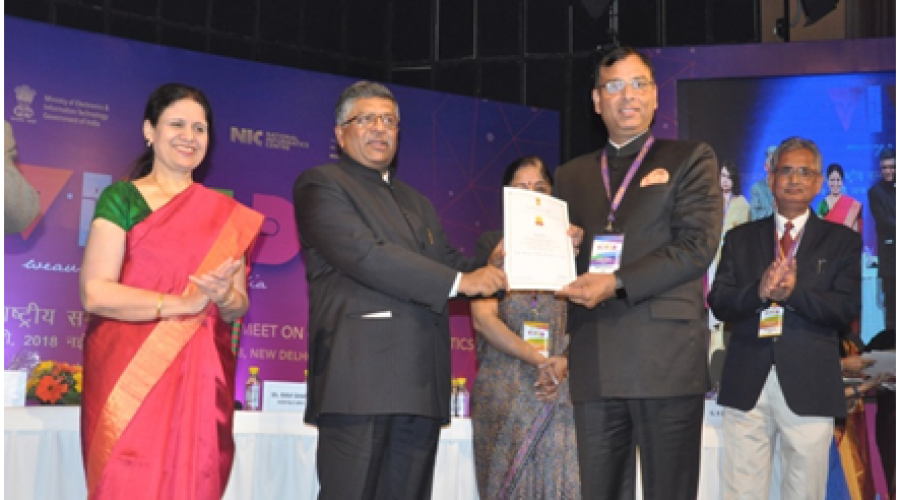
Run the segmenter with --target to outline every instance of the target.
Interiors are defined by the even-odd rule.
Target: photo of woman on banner
[[[235,457],[232,430],[236,358],[231,349],[231,323],[248,311],[245,258],[263,223],[263,216],[225,195],[194,182],[192,174],[205,158],[213,132],[212,110],[201,90],[172,82],[157,88],[150,96],[144,111],[143,132],[147,147],[126,179],[106,187],[98,200],[84,254],[80,278],[81,300],[91,318],[84,340],[84,382],[81,421],[82,449],[89,499],[222,498]]]
[[[846,226],[862,234],[862,206],[860,202],[842,193],[845,178],[844,171],[840,164],[833,163],[828,166],[826,174],[829,193],[819,204],[816,211],[817,215],[826,220]]]

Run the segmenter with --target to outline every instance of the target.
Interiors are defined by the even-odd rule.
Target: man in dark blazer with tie
[[[345,89],[337,103],[335,134],[342,153],[338,162],[320,166],[300,174],[294,186],[294,204],[309,288],[309,390],[305,421],[318,425],[317,471],[320,487],[319,499],[429,499],[441,424],[449,422],[450,380],[450,341],[448,299],[459,293],[467,295],[489,295],[505,287],[505,274],[498,268],[461,255],[448,242],[432,204],[412,187],[395,178],[395,159],[400,119],[398,103],[388,89],[377,83],[359,82]]]
[[[885,319],[886,329],[895,330],[896,290],[895,268],[896,264],[896,189],[895,185],[896,165],[896,154],[895,149],[888,147],[883,150],[879,157],[881,179],[869,189],[868,194],[869,207],[875,222],[876,235],[878,240],[877,248],[878,256],[878,274],[884,295]]]
[[[861,237],[849,228],[817,218],[808,206],[823,184],[821,153],[813,141],[791,137],[777,147],[774,166],[768,177],[776,203],[775,215],[740,226],[727,232],[720,265],[707,300],[716,316],[734,325],[726,356],[718,402],[725,407],[723,416],[722,499],[764,499],[768,497],[772,455],[776,438],[781,438],[782,496],[784,500],[820,500],[825,497],[829,456],[835,418],[847,415],[838,345],[840,331],[861,313]]]
[[[640,448],[644,499],[696,499],[698,487],[704,395],[708,388],[707,354],[709,333],[704,300],[704,279],[721,234],[723,208],[716,157],[710,146],[699,142],[653,139],[650,128],[657,105],[657,92],[650,60],[630,47],[619,47],[600,55],[592,94],[595,111],[601,116],[609,134],[609,143],[601,150],[571,160],[557,170],[555,195],[568,202],[571,222],[585,230],[577,261],[578,279],[558,292],[570,300],[569,323],[570,388],[573,401],[583,496],[586,500],[634,498],[635,485],[635,449]],[[623,238],[620,255],[600,264],[603,245]]]

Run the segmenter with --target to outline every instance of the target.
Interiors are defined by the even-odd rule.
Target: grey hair
[[[396,112],[399,118],[399,106],[394,96],[388,88],[378,83],[363,80],[355,83],[345,89],[342,93],[336,105],[335,110],[336,125],[340,125],[348,119],[350,110],[357,99],[368,98],[380,98],[387,99],[393,102]]]
[[[797,137],[790,137],[780,143],[772,155],[772,171],[769,173],[774,173],[774,169],[778,160],[784,153],[800,149],[804,149],[810,151],[814,156],[814,166],[819,174],[822,175],[822,155],[816,143],[808,139]]]

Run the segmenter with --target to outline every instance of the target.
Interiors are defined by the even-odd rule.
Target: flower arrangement
[[[38,363],[31,372],[27,384],[26,397],[30,400],[45,404],[77,405],[81,403],[81,397],[83,377],[83,366],[48,360]]]

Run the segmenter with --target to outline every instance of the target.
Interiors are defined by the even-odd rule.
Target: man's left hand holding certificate
[[[504,234],[505,268],[510,290],[541,290],[556,291],[575,280],[576,276],[573,248],[573,238],[569,223],[567,203],[551,196],[532,191],[508,187],[504,187]]]

